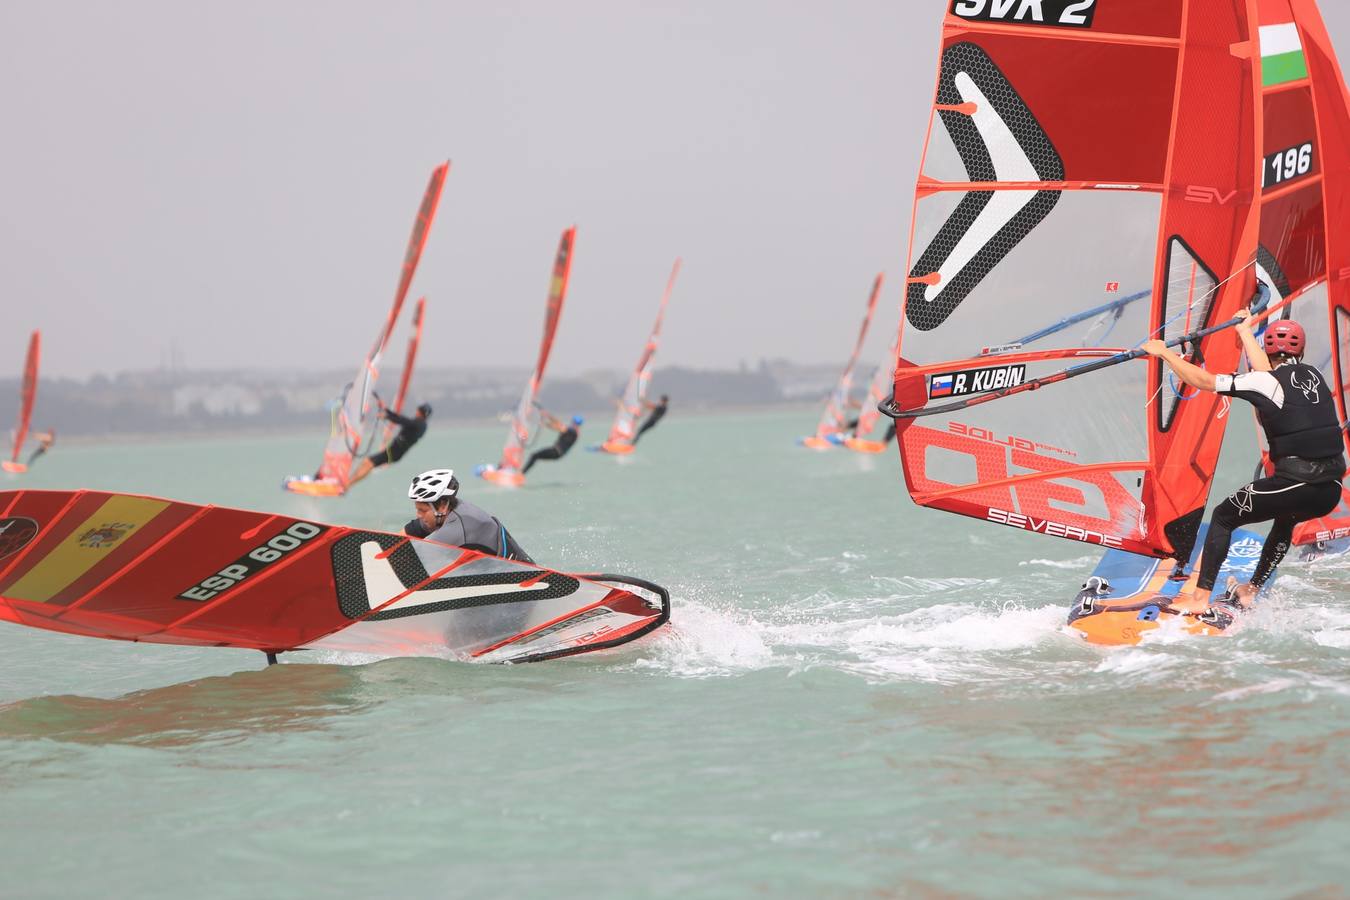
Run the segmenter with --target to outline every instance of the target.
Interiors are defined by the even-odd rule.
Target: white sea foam
[[[769,666],[774,662],[773,652],[763,639],[761,627],[746,613],[733,608],[710,605],[694,600],[685,600],[679,605],[671,624],[644,642],[645,655],[635,665],[639,668],[654,668],[682,677],[722,676]]]
[[[1091,557],[1082,557],[1072,560],[1061,560],[1039,559],[1024,560],[1019,562],[1019,567],[1032,566],[1037,566],[1061,570],[1071,570],[1089,573],[1096,564],[1098,560]]]

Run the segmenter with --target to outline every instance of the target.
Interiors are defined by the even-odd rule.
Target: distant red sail
[[[402,413],[422,336],[425,306],[425,297],[418,299],[413,315],[412,328],[398,390],[391,408],[395,413]],[[392,438],[398,427],[390,423],[385,430],[385,442]]]
[[[327,496],[344,494],[350,482],[356,459],[371,450],[377,434],[381,433],[374,395],[382,356],[393,331],[430,232],[450,164],[449,160],[434,169],[426,188],[408,243],[395,296],[388,315],[371,350],[363,360],[353,380],[344,387],[337,405],[332,411],[330,434],[318,472],[318,480],[294,478],[284,482],[284,487],[294,492]]]
[[[600,447],[610,453],[623,453],[631,451],[650,382],[652,365],[659,342],[665,311],[681,266],[681,260],[676,258],[659,304],[657,317],[620,402],[620,406],[606,441]]]
[[[884,273],[879,273],[875,278],[869,294],[865,314],[851,355],[828,398],[814,435],[816,441],[825,441],[832,435],[849,432],[848,423],[850,419],[850,402],[855,370],[868,333],[884,281]]]
[[[40,331],[35,330],[30,338],[24,370],[24,376],[21,392],[20,410],[14,436],[11,463],[17,466],[23,446],[31,426],[31,420],[37,392],[40,356]]]
[[[517,477],[524,463],[524,449],[537,423],[538,416],[535,401],[544,375],[563,307],[570,275],[576,226],[572,226],[562,233],[555,258],[546,305],[543,333],[536,364],[515,411],[499,464],[491,472],[498,478]]]

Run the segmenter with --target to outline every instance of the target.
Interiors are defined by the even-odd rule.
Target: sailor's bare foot
[[[1242,584],[1235,586],[1232,590],[1232,596],[1236,599],[1239,604],[1245,608],[1249,608],[1254,601],[1259,590],[1257,586],[1250,584]]]
[[[1183,592],[1176,595],[1170,603],[1171,607],[1181,613],[1198,614],[1203,612],[1209,607],[1209,597],[1207,592],[1203,595],[1187,592]]]

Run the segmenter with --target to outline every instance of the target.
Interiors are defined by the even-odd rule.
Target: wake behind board
[[[393,656],[437,656],[495,662],[532,662],[627,644],[669,620],[669,594],[657,584],[622,575],[573,575],[401,535],[312,522],[279,515],[97,491],[0,491],[0,620],[71,634],[130,641],[258,649],[270,653],[311,648]]]
[[[1197,539],[1186,582],[1169,579],[1174,567],[1174,560],[1147,557],[1114,549],[1108,550],[1085,583],[1069,612],[1068,625],[1090,643],[1109,646],[1138,644],[1146,634],[1176,619],[1185,633],[1210,636],[1224,633],[1242,613],[1241,609],[1225,604],[1212,605],[1206,612],[1197,614],[1181,613],[1170,606],[1169,601],[1184,591],[1194,591],[1207,525],[1203,524]],[[1263,537],[1240,528],[1234,532],[1228,555],[1216,581],[1216,598],[1230,576],[1244,583],[1250,579],[1261,553]]]

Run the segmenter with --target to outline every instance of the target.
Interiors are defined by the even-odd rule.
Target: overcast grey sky
[[[0,355],[16,373],[28,329],[44,328],[44,372],[72,376],[158,366],[174,344],[187,366],[355,367],[387,309],[416,207],[432,166],[448,156],[454,163],[413,292],[429,295],[424,364],[531,364],[553,253],[563,227],[579,225],[572,283],[551,366],[557,372],[629,367],[640,349],[674,256],[686,259],[668,318],[660,364],[731,366],[765,356],[843,363],[876,271],[889,276],[867,356],[879,358],[895,327],[908,216],[935,69],[944,0],[799,4],[753,0],[658,3],[612,0],[379,3],[181,2],[35,3],[0,0],[0,299],[6,314]],[[1343,57],[1350,53],[1350,3],[1328,0],[1322,9]]]

